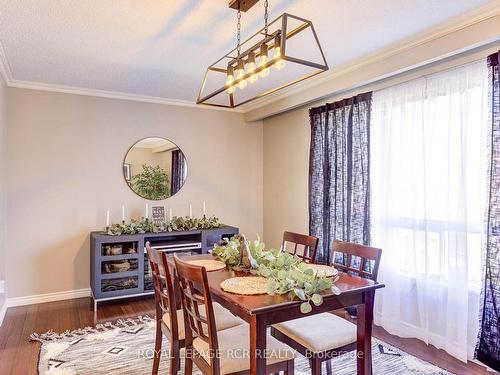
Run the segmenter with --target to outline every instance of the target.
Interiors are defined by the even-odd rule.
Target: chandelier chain
[[[238,58],[240,57],[241,43],[241,11],[239,7],[238,6],[237,19],[237,52]]]
[[[268,0],[265,0],[264,5],[264,12],[265,30],[264,29],[266,37],[268,33]]]

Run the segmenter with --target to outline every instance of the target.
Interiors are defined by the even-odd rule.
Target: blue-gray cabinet
[[[113,236],[107,235],[102,232],[91,232],[90,272],[91,276],[91,288],[95,311],[97,307],[97,303],[102,301],[153,294],[153,286],[147,256],[145,252],[145,243],[149,241],[154,248],[170,253],[206,253],[225,237],[231,237],[239,232],[238,228],[230,226],[224,226],[219,228],[198,230]]]

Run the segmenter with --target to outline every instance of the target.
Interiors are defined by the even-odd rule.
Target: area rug
[[[132,319],[120,320],[114,323],[100,324],[93,328],[89,327],[61,333],[49,332],[42,334],[31,334],[31,340],[40,342],[41,346],[39,355],[38,370],[40,375],[111,374],[118,374],[135,375],[150,374],[152,366],[152,351],[154,347],[155,331],[155,321],[147,316]],[[421,375],[447,375],[451,373],[408,354],[377,339],[373,339],[372,351],[373,357],[373,373],[377,375],[385,374],[390,375],[404,374]],[[333,370],[336,375],[349,375],[356,374],[356,360],[354,354],[338,357],[333,360]],[[298,355],[295,361],[295,370],[297,375],[305,375],[310,373],[308,360],[302,356]],[[160,366],[160,374],[168,374],[169,364],[168,357],[168,343],[165,337],[163,345],[164,352]],[[195,368],[192,374],[201,375],[199,371]],[[179,374],[184,374],[182,368]]]

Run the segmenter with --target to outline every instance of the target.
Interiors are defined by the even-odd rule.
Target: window
[[[445,348],[459,358],[466,358],[468,341],[473,343],[474,329],[466,326],[469,316],[478,316],[478,303],[469,300],[469,292],[479,293],[481,278],[481,239],[486,179],[484,164],[486,146],[483,141],[486,137],[487,103],[487,66],[484,60],[448,71],[415,80],[374,93],[373,97],[371,138],[372,230],[372,244],[383,249],[380,277],[382,282],[387,281],[387,287],[379,299],[377,309],[393,330],[398,330],[397,324],[408,324],[418,330],[420,339]],[[389,300],[407,301],[409,295],[414,305],[411,309]]]

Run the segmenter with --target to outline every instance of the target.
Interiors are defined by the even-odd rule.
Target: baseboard
[[[7,301],[6,299],[0,308],[0,326],[2,325],[4,318],[6,314],[7,308]]]
[[[91,291],[89,287],[84,289],[72,290],[57,292],[35,295],[19,297],[8,298],[5,305],[8,307],[22,306],[27,305],[57,301],[71,299],[87,297],[91,296]]]

